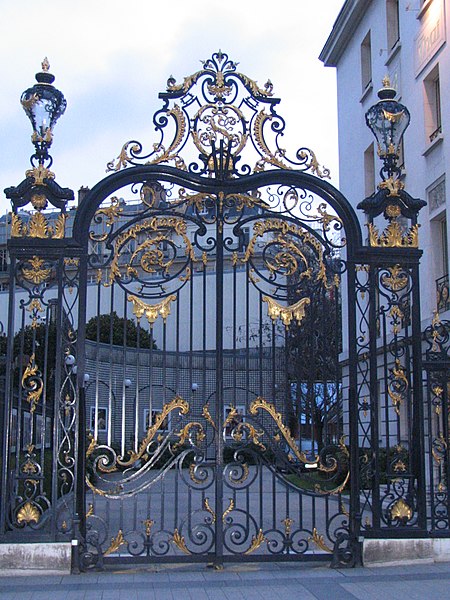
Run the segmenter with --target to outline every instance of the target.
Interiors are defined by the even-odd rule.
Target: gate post
[[[378,186],[378,191],[357,205],[367,214],[368,247],[363,250],[361,258],[367,272],[364,290],[369,292],[365,310],[361,308],[368,330],[360,333],[369,339],[359,357],[359,423],[362,512],[363,517],[362,530],[364,538],[378,538],[375,546],[365,543],[364,556],[365,560],[378,560],[386,550],[379,538],[410,538],[426,536],[426,499],[424,461],[424,444],[419,261],[422,253],[418,247],[418,213],[426,202],[411,197],[404,189],[400,169],[397,165],[400,141],[409,122],[408,109],[394,100],[396,92],[385,79],[383,89],[379,91],[379,102],[366,113],[367,124],[377,139],[379,156],[384,161],[380,173],[382,181]]]
[[[55,122],[64,113],[66,102],[61,92],[53,87],[54,76],[49,73],[49,64],[45,58],[35,85],[22,94],[21,103],[32,124],[34,152],[31,158],[32,168],[26,171],[25,178],[18,186],[5,189],[5,194],[12,206],[10,239],[7,246],[10,257],[10,280],[8,316],[5,400],[5,422],[2,445],[3,455],[1,481],[0,542],[18,544],[17,552],[29,557],[33,549],[22,544],[52,542],[53,547],[40,546],[34,562],[23,565],[24,568],[50,568],[70,569],[70,541],[76,534],[76,448],[78,403],[75,376],[76,323],[74,314],[78,293],[78,275],[80,264],[80,249],[66,234],[68,215],[66,208],[67,202],[74,199],[73,191],[59,186],[51,169],[52,159],[49,154]]]

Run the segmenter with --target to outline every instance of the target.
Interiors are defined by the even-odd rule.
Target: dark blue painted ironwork
[[[171,78],[153,123],[161,137],[146,157],[140,142],[125,143],[109,174],[88,192],[76,210],[71,236],[63,235],[68,191],[55,198],[53,173],[34,169],[20,186],[6,190],[13,203],[13,236],[9,242],[10,280],[2,453],[0,542],[77,540],[74,569],[101,568],[109,562],[211,561],[217,565],[234,560],[309,560],[333,556],[334,566],[353,566],[360,561],[361,537],[417,537],[427,535],[419,283],[418,267],[421,254],[415,237],[420,200],[414,200],[393,180],[359,205],[369,217],[369,244],[365,246],[357,215],[343,195],[324,179],[328,174],[311,151],[300,147],[292,161],[279,145],[284,129],[270,81],[263,89],[237,70],[237,65],[220,52],[204,63],[203,69],[179,85]],[[433,529],[448,529],[447,517],[440,518],[443,490],[437,486]],[[31,201],[35,214],[26,221],[18,209]],[[328,366],[326,371],[299,365],[304,359]],[[49,202],[64,216],[42,212]],[[428,451],[443,451],[437,435]],[[383,216],[387,224],[381,234],[375,227]],[[435,385],[431,402],[442,402]],[[307,309],[314,301],[322,303],[320,310]],[[447,482],[441,468],[439,484]]]

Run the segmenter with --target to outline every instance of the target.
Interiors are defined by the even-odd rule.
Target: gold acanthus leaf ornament
[[[409,385],[405,369],[401,364],[399,358],[395,359],[395,365],[390,370],[392,378],[387,387],[388,394],[391,399],[395,411],[397,415],[400,415],[400,408]]]
[[[112,538],[110,546],[108,547],[103,556],[107,556],[115,552],[123,545],[127,543],[123,535],[123,533],[121,529],[119,529],[117,536]]]
[[[259,529],[257,535],[252,537],[251,545],[250,546],[243,554],[248,555],[252,553],[258,549],[264,542],[267,542],[267,540],[263,533],[262,529]]]
[[[41,374],[35,362],[35,354],[33,353],[29,360],[29,362],[23,374],[21,382],[22,387],[27,393],[27,401],[30,405],[30,413],[34,412],[43,392],[44,385]]]
[[[25,279],[35,284],[40,284],[47,280],[51,273],[51,268],[44,268],[45,261],[41,257],[34,256],[26,261],[32,268],[28,268],[22,267],[22,273]]]
[[[333,552],[333,549],[331,548],[325,543],[324,536],[319,534],[318,530],[315,528],[313,528],[312,536],[308,537],[308,541],[312,541],[318,548],[326,552],[331,553]]]
[[[408,503],[402,498],[400,498],[395,501],[390,510],[391,519],[400,521],[405,522],[409,521],[412,517],[413,513],[412,509]]]
[[[229,500],[229,505],[227,509],[223,512],[222,518],[222,522],[225,523],[226,523],[227,516],[234,510],[235,506],[234,500],[231,497]]]
[[[164,322],[165,322],[171,311],[171,302],[176,300],[176,295],[171,295],[165,298],[159,303],[152,305],[146,303],[134,295],[128,296],[128,301],[132,302],[133,306],[133,313],[139,321],[144,315],[151,327],[160,316],[162,317]]]
[[[388,270],[390,274],[389,276],[385,274],[381,276],[381,281],[382,285],[393,292],[397,292],[400,291],[406,287],[408,283],[408,275],[401,266],[398,264],[391,267],[389,267]]]
[[[11,237],[28,237],[42,239],[63,239],[65,236],[65,226],[67,218],[67,213],[60,213],[57,218],[52,228],[47,217],[41,212],[37,210],[31,217],[27,225],[17,214],[12,214],[11,229]],[[43,208],[45,203],[43,197],[35,195],[32,200],[36,208]]]
[[[44,179],[55,179],[55,174],[43,165],[38,165],[38,166],[28,170],[24,173],[27,178],[32,177],[35,185],[46,185]]]
[[[310,298],[302,298],[294,304],[289,306],[284,306],[280,304],[273,299],[267,296],[263,296],[262,300],[268,304],[268,316],[275,322],[279,317],[287,329],[294,318],[299,326],[305,316],[306,307],[310,304]]]
[[[376,226],[372,223],[367,224],[369,233],[369,244],[373,247],[401,247],[418,248],[418,232],[419,224],[414,225],[406,231],[405,231],[398,221],[392,221],[389,224],[381,235],[380,234]]]
[[[16,519],[19,524],[23,523],[27,524],[33,522],[38,523],[40,518],[40,513],[36,506],[30,502],[26,502],[19,510],[17,514],[17,518]]]
[[[204,510],[206,510],[211,516],[211,522],[213,525],[216,521],[216,515],[214,511],[211,507],[209,503],[209,498],[207,497],[205,497],[204,502]]]
[[[181,447],[189,440],[191,444],[196,446],[203,441],[206,437],[203,427],[200,423],[196,422],[191,422],[186,425],[183,428],[180,432],[173,434],[179,437],[179,441],[172,446],[174,450]],[[192,438],[195,436],[195,439]]]
[[[388,190],[388,197],[394,197],[399,196],[399,192],[404,189],[404,184],[401,180],[397,179],[393,179],[393,177],[391,177],[377,185],[379,189],[384,189]]]
[[[172,540],[175,545],[182,551],[186,554],[190,555],[191,553],[187,547],[186,545],[184,536],[182,536],[178,530],[179,529],[175,529],[173,535]]]
[[[216,425],[213,419],[209,409],[209,405],[208,403],[203,406],[202,411],[202,415],[205,419],[205,420],[211,424],[214,429],[217,429]]]

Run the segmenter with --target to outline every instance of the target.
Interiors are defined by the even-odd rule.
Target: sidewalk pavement
[[[333,570],[321,563],[291,564],[265,563],[253,564],[227,565],[223,571],[216,571],[197,565],[173,565],[65,576],[34,573],[26,576],[13,575],[0,577],[0,599],[5,600],[153,600],[355,600],[441,600],[450,599],[450,563],[409,565],[341,570]]]

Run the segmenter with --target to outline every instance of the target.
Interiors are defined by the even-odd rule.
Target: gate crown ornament
[[[314,151],[304,147],[298,149],[293,159],[287,157],[285,149],[279,145],[285,129],[285,122],[276,112],[275,107],[281,100],[273,97],[273,86],[270,80],[262,87],[247,76],[237,71],[237,63],[230,60],[228,55],[219,50],[202,63],[203,68],[178,83],[171,75],[167,83],[167,91],[158,95],[164,102],[164,107],[155,113],[153,119],[159,138],[150,153],[143,155],[143,145],[137,141],[130,141],[124,144],[117,158],[107,164],[107,171],[118,171],[128,165],[172,163],[176,167],[193,173],[204,174],[220,179],[264,171],[267,165],[282,169],[298,169],[310,172],[322,178],[330,178],[330,170],[320,166]],[[246,164],[239,163],[245,150]],[[195,160],[195,153],[198,153],[199,162]]]

